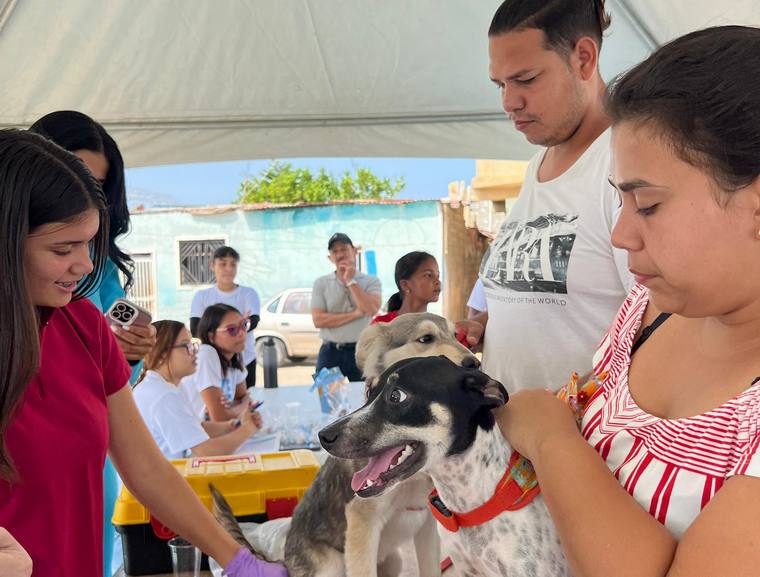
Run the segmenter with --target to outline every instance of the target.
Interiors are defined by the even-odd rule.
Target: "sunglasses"
[[[250,319],[245,319],[236,325],[231,325],[226,327],[222,327],[218,328],[215,332],[225,332],[231,336],[235,337],[241,332],[248,332],[251,326],[251,322]]]
[[[200,343],[200,339],[194,338],[187,342],[182,344],[176,345],[171,348],[176,349],[185,349],[189,355],[195,355],[199,351]]]

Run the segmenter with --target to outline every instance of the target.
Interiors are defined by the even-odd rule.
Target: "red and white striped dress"
[[[693,417],[674,419],[663,419],[647,413],[637,406],[629,391],[628,380],[631,347],[648,302],[648,289],[638,284],[631,292],[621,308],[612,327],[601,343],[594,358],[595,375],[607,370],[608,375],[601,387],[588,403],[582,422],[582,434],[598,452],[619,481],[638,503],[679,538],[729,477],[736,475],[760,476],[760,382],[756,380],[743,392],[717,408]]]

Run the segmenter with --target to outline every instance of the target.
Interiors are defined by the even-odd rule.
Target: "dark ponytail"
[[[400,309],[403,302],[403,298],[400,290],[391,296],[388,300],[386,306],[387,312],[394,312]]]

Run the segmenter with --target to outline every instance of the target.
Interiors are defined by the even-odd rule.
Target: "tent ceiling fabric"
[[[534,151],[504,118],[497,93],[488,79],[486,31],[499,0],[284,0],[230,0],[225,2],[173,0],[112,1],[78,0],[0,0],[1,96],[0,125],[25,127],[46,112],[66,108],[81,110],[104,123],[118,141],[129,166],[222,160],[309,156],[391,156],[525,159]],[[727,20],[719,8],[705,0],[607,0],[614,24],[604,44],[601,68],[606,79],[640,60],[654,45],[686,31]],[[760,24],[760,9],[755,0],[734,0],[730,17],[733,22]]]

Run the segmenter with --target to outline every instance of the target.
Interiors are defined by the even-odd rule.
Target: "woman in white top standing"
[[[229,305],[219,303],[206,308],[198,325],[198,336],[202,343],[198,351],[197,360],[197,371],[182,382],[182,389],[190,400],[194,410],[200,418],[212,421],[228,421],[239,416],[248,403],[248,398],[246,382],[247,371],[243,363],[242,354],[245,349],[247,334],[250,327],[250,319],[246,318],[235,308]]]
[[[201,456],[231,454],[262,425],[260,414],[243,411],[240,419],[231,419],[225,422],[201,422],[185,395],[179,389],[180,380],[195,372],[198,343],[192,339],[189,331],[182,323],[175,321],[159,321],[154,324],[158,341],[152,351],[146,356],[143,375],[134,389],[134,397],[139,410],[150,432],[164,455],[169,459],[180,459],[191,455]]]

